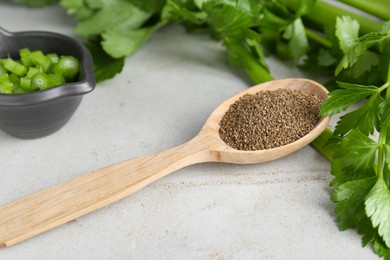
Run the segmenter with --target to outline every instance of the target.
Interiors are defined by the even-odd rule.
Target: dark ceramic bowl
[[[4,30],[0,27],[0,58],[10,56],[15,58],[19,58],[19,50],[23,48],[28,48],[31,50],[40,50],[46,53],[56,53],[60,55],[72,55],[80,60],[81,66],[81,72],[77,82],[68,83],[41,91],[22,94],[0,94],[0,129],[9,134],[19,138],[30,139],[46,136],[56,131],[66,124],[78,107],[84,95],[94,89],[96,83],[93,74],[93,64],[91,56],[88,51],[81,43],[70,37],[60,34],[51,32],[37,31],[16,32],[12,33]]]

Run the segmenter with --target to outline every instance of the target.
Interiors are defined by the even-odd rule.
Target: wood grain
[[[283,80],[273,81],[253,87],[232,97],[218,107],[209,118],[197,136],[188,142],[184,144],[166,151],[121,162],[84,175],[10,203],[0,206],[0,247],[9,246],[46,231],[119,200],[133,193],[160,178],[185,166],[203,162],[222,162],[244,164],[274,160],[287,155],[305,146],[317,137],[328,125],[329,117],[324,117],[318,125],[307,135],[295,142],[281,147],[266,150],[252,151],[242,151],[236,150],[226,145],[219,136],[219,122],[229,106],[245,93],[253,93],[263,90],[273,90],[280,88],[297,89],[311,93],[316,93],[325,99],[327,95],[326,89],[317,83],[309,80],[297,79],[287,79]]]

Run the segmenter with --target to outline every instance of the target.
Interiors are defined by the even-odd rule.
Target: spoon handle
[[[0,206],[0,247],[9,246],[41,233],[105,206],[129,195],[158,179],[178,169],[196,163],[208,161],[207,145],[199,138],[194,138],[189,142],[166,151],[125,161],[76,178],[7,204]]]

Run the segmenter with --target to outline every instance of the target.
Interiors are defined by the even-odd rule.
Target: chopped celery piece
[[[5,94],[12,94],[13,90],[13,84],[9,81],[7,82],[0,82],[0,93]]]
[[[0,75],[7,74],[8,74],[8,72],[4,67],[4,65],[3,67],[1,63],[0,66]]]
[[[50,59],[41,52],[43,51],[34,51],[30,53],[30,58],[35,66],[42,69],[43,72],[47,72],[49,69],[52,63]]]
[[[3,63],[4,68],[11,72],[16,74],[19,76],[24,76],[27,72],[27,68],[23,65],[17,62],[10,58],[6,58],[8,59],[4,59],[2,63]]]
[[[80,64],[79,60],[72,56],[61,56],[58,62],[59,63],[54,64],[53,69],[54,73],[61,75],[67,80],[72,80],[79,74],[80,68]]]
[[[12,74],[9,74],[9,79],[13,84],[15,86],[20,86],[20,77],[14,73],[10,73]]]
[[[3,94],[12,94],[13,87],[13,83],[10,81],[9,76],[8,74],[2,74],[4,75],[0,75],[0,93]]]
[[[57,86],[65,83],[65,78],[63,76],[55,74],[47,74],[49,87]]]
[[[32,77],[31,81],[31,85],[32,89],[36,89],[43,90],[49,87],[49,80],[46,74],[39,72]]]
[[[0,75],[0,82],[9,81],[9,75],[7,74],[4,74]]]
[[[55,53],[51,53],[45,54],[39,50],[30,51],[28,48],[24,48],[19,51],[20,61],[12,58],[0,58],[0,94],[25,93],[41,90],[64,84],[65,83],[75,81],[80,72],[80,64],[79,60],[72,56],[61,56]]]
[[[58,55],[54,53],[50,53],[46,55],[50,60],[51,60],[52,64],[58,63],[59,59]]]
[[[30,67],[34,65],[31,60],[30,57],[30,52],[28,48],[23,48],[25,49],[21,49],[19,52],[21,60],[24,66]]]
[[[37,68],[33,67],[29,67],[29,69],[26,76],[27,78],[31,78],[37,73],[41,71]]]
[[[21,78],[20,79],[20,87],[24,90],[28,92],[33,91],[32,87],[31,86],[31,78],[23,77]]]

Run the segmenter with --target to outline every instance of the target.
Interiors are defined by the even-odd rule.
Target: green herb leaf
[[[378,95],[380,94],[376,94],[371,96],[367,102],[357,109],[340,117],[339,121],[337,123],[334,133],[338,135],[345,135],[353,129],[359,129],[362,134],[368,135],[373,133],[376,124],[378,109],[379,105],[383,99]]]
[[[337,62],[337,61],[330,51],[325,49],[321,48],[317,56],[318,65],[326,67],[333,65]]]
[[[356,43],[359,37],[359,23],[355,20],[348,16],[342,16],[336,18],[336,29],[335,34],[339,41],[339,45],[341,49],[344,53],[347,53]]]
[[[67,13],[69,14],[73,14],[77,13],[80,9],[84,8],[84,3],[82,1],[74,0],[61,0],[60,3],[63,8],[67,9]]]
[[[345,69],[355,64],[359,57],[360,56],[364,53],[366,49],[365,45],[361,44],[356,44],[356,45],[350,48],[349,51],[347,51],[341,60],[336,68],[335,73],[336,77],[343,69]]]
[[[300,17],[309,13],[313,10],[314,6],[315,6],[316,0],[302,0],[299,5],[298,8],[295,13],[296,17]]]
[[[388,32],[382,33],[384,32],[372,32],[374,33],[369,33],[364,35],[359,38],[359,42],[362,44],[365,44],[367,48],[371,47],[376,44],[380,44],[382,42],[386,40],[390,37],[390,33]]]
[[[98,40],[93,42],[89,42],[85,44],[93,56],[94,68],[94,73],[97,83],[111,78],[122,71],[124,64],[124,58],[116,59],[113,58],[104,52]]]
[[[390,33],[381,33],[377,32],[375,33],[370,33],[363,36],[359,38],[357,43],[349,48],[341,60],[335,71],[335,75],[338,75],[342,70],[352,66],[357,62],[366,51],[369,48],[375,45],[381,46],[385,49],[390,48],[385,44],[389,39]]]
[[[115,58],[119,58],[129,56],[136,52],[150,37],[156,29],[153,27],[144,27],[146,28],[131,30],[109,30],[102,34],[103,39],[102,46],[106,53]]]
[[[367,72],[371,71],[373,69],[378,65],[380,60],[380,56],[378,54],[368,50],[364,52],[350,69],[349,71],[352,77],[354,78],[358,78],[362,76]]]
[[[356,180],[367,178],[374,176],[376,176],[375,169],[375,160],[377,149],[377,143],[367,136],[363,135],[360,131],[354,129],[342,139],[341,143],[333,155],[332,166],[332,173],[335,177],[331,184],[336,187],[346,182]]]
[[[303,71],[307,73],[314,75],[319,75],[323,76],[328,75],[332,75],[334,71],[334,67],[333,66],[337,61],[328,50],[323,49],[319,49],[318,52],[310,51],[305,55],[303,61],[302,59],[303,64],[298,64],[298,68]],[[338,89],[337,85],[334,81],[333,85],[337,88],[329,87],[329,81],[323,85],[330,91],[333,91],[334,89]]]
[[[385,260],[386,260],[390,259],[390,248],[386,246],[382,240],[377,238],[373,241],[374,252],[375,251],[379,256],[384,257]]]
[[[58,0],[15,0],[16,3],[24,4],[31,7],[40,7],[44,6],[58,2]]]
[[[151,14],[147,12],[140,10],[139,8],[124,0],[117,0],[106,4],[97,12],[91,18],[81,22],[76,26],[75,31],[80,35],[86,36],[93,35],[97,35],[106,31],[114,28],[119,29],[134,29],[138,28],[149,18]]]
[[[162,9],[166,3],[166,0],[130,0],[131,4],[132,3],[142,10],[152,13]]]
[[[202,7],[208,16],[208,22],[212,27],[216,31],[224,37],[232,37],[241,35],[242,31],[259,23],[260,19],[259,6],[252,6],[248,0],[239,0],[237,1],[217,1],[219,2],[209,1],[205,2]]]
[[[365,198],[374,185],[377,180],[376,176],[357,180],[350,181],[342,184],[335,189],[332,195],[332,200],[337,203],[336,208],[336,213],[339,226],[340,230],[345,230],[349,228],[356,228],[361,223],[362,219],[366,217],[365,208]]]
[[[207,14],[204,12],[200,11],[196,12],[190,11],[184,6],[180,5],[175,1],[169,0],[168,3],[167,7],[171,8],[171,13],[169,14],[169,18],[167,17],[163,17],[162,19],[174,20],[178,20],[176,19],[172,19],[172,12],[174,12],[177,16],[181,17],[179,19],[183,19],[187,22],[189,22],[198,25],[202,24],[206,22]]]
[[[374,242],[377,238],[377,233],[375,229],[373,227],[371,221],[367,216],[365,213],[365,217],[362,219],[358,228],[358,232],[362,235],[362,245],[365,246],[369,244],[370,243],[374,243]],[[373,186],[375,183],[374,181],[374,183]]]
[[[107,3],[107,1],[105,0],[82,0],[84,1],[76,0],[60,0],[63,1],[67,1],[82,2],[88,6],[89,7],[93,9],[100,9],[104,7]],[[117,0],[113,0],[115,1]]]
[[[288,47],[289,51],[295,60],[297,60],[303,56],[307,52],[308,48],[308,42],[303,24],[301,19],[297,18],[293,23],[287,26],[285,31],[283,35],[283,38],[289,41],[288,43]]]
[[[61,0],[60,5],[67,10],[68,15],[73,15],[76,19],[77,21],[81,21],[86,20],[93,16],[94,15],[96,10],[102,7],[103,4],[98,0],[88,0],[84,1],[76,0]]]
[[[365,97],[378,93],[378,88],[374,86],[367,86],[363,85],[338,82],[338,86],[343,89],[336,90],[330,93],[328,99],[326,99],[320,111],[320,115],[330,115],[338,113],[345,110],[351,105],[364,98]]]
[[[376,228],[375,229],[372,225],[371,219],[366,216],[361,222],[358,228],[358,232],[363,236],[362,241],[363,246],[366,246],[370,242],[373,246],[374,252],[379,256],[383,257],[387,260],[390,256],[390,248],[387,247],[383,240],[379,235]]]
[[[371,220],[374,228],[378,228],[378,233],[383,239],[387,247],[390,247],[390,191],[385,182],[382,178],[379,178],[375,185],[369,193],[366,198],[365,203],[365,208],[368,216]]]

